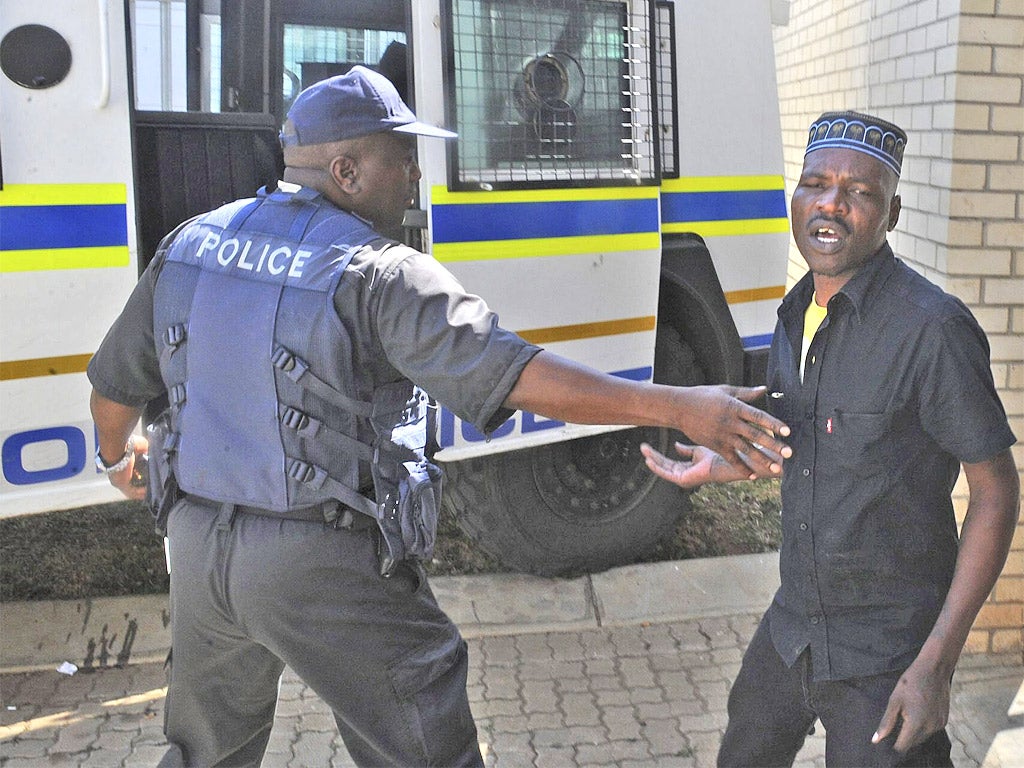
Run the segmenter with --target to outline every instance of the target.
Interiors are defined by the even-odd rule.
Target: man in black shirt
[[[901,213],[896,189],[907,135],[895,125],[866,115],[846,112],[823,114],[811,127],[802,175],[792,198],[792,232],[810,271],[783,299],[768,361],[769,405],[791,428],[794,453],[782,478],[783,540],[780,558],[781,586],[749,646],[729,700],[729,723],[718,758],[720,766],[790,766],[813,723],[820,718],[826,732],[827,765],[952,765],[946,732],[951,676],[974,619],[1003,567],[1019,514],[1019,479],[1009,448],[1015,441],[993,384],[986,336],[966,307],[896,259],[885,240]],[[681,484],[690,484],[697,466],[711,482],[739,479],[729,466],[705,449],[677,446],[683,460],[674,462],[645,447],[651,470]],[[959,541],[950,495],[962,464],[970,490],[970,501]]]

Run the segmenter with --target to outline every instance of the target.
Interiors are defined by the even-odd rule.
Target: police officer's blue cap
[[[822,148],[846,148],[868,154],[888,166],[899,176],[907,140],[907,134],[895,124],[879,118],[855,111],[825,112],[810,126],[805,155]]]
[[[280,136],[283,147],[316,145],[352,139],[381,132],[390,131],[440,138],[453,138],[456,133],[418,121],[415,115],[402,100],[393,84],[382,74],[357,64],[347,73],[320,81],[303,90],[296,98],[287,115],[290,122]]]

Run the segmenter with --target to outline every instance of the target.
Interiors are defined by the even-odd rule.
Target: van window
[[[134,58],[135,107],[141,111],[168,112],[272,112],[284,114],[299,90],[324,77],[342,73],[355,64],[377,66],[390,44],[407,42],[404,31],[283,21],[273,44],[280,47],[281,67],[281,88],[274,101],[253,96],[262,91],[267,19],[261,9],[251,10],[243,4],[206,0],[134,0],[130,4]],[[187,56],[190,24],[196,41],[192,57]]]
[[[451,148],[454,188],[473,189],[530,184],[634,184],[652,180],[656,175],[655,142],[647,4],[586,0],[502,0],[448,0],[449,90],[452,97],[450,121],[460,136]]]
[[[655,66],[660,148],[661,174],[662,178],[678,178],[678,125],[675,117],[678,106],[675,76],[676,63],[675,58],[675,28],[674,5],[666,2],[658,2],[656,8],[656,47]]]
[[[130,5],[133,36],[135,99],[137,109],[155,111],[187,111],[186,12],[186,0],[135,0]],[[201,16],[207,44],[201,48],[208,52],[212,46],[219,50],[220,34],[219,10],[216,14],[205,13]],[[206,80],[207,88],[204,111],[220,111],[210,107],[211,98],[219,108],[219,54],[213,58],[218,65],[217,77],[212,80],[217,87],[215,95],[210,92],[210,79]]]

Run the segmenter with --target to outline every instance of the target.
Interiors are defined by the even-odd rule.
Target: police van
[[[788,229],[771,29],[774,4],[756,0],[124,0],[5,0],[0,6],[0,439],[2,443],[1,516],[37,513],[118,499],[91,459],[97,443],[88,408],[87,363],[165,233],[187,217],[275,182],[282,170],[277,136],[289,105],[303,87],[360,63],[387,73],[421,120],[458,131],[455,141],[420,141],[421,182],[417,206],[407,213],[402,239],[430,253],[499,313],[502,324],[538,344],[618,377],[675,384],[759,382],[786,276]],[[542,574],[575,573],[630,562],[668,533],[687,510],[687,495],[647,472],[637,446],[644,440],[667,452],[678,435],[662,429],[579,426],[520,412],[488,437],[443,409],[439,429],[447,508],[472,538],[511,568]]]

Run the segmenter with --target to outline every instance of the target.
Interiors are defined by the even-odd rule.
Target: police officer
[[[455,135],[419,122],[384,76],[357,65],[348,74],[316,83],[296,97],[282,134],[286,171],[278,187],[199,216],[167,237],[89,366],[99,465],[125,494],[139,499],[145,491],[131,484],[136,458],[147,450],[170,465],[178,491],[164,523],[169,544],[172,647],[164,730],[172,746],[164,762],[198,766],[259,765],[272,727],[280,675],[287,664],[330,706],[349,752],[358,765],[483,765],[466,691],[467,649],[456,627],[440,610],[416,562],[398,558],[381,572],[382,526],[373,516],[380,477],[395,468],[380,456],[396,439],[386,420],[425,412],[417,385],[486,434],[520,408],[568,422],[655,425],[678,428],[754,476],[777,474],[789,450],[778,437],[787,431],[782,422],[746,404],[759,390],[706,387],[686,389],[623,381],[557,357],[499,327],[495,315],[431,257],[379,236],[397,228],[421,178],[414,156],[415,137]],[[166,395],[170,403],[168,432],[156,446],[131,436],[147,401]],[[410,446],[429,459],[423,435]]]

